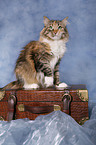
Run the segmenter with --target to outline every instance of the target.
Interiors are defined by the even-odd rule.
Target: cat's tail
[[[24,86],[17,81],[14,81],[8,84],[2,88],[0,88],[0,90],[4,90],[13,89],[22,89],[23,87]]]

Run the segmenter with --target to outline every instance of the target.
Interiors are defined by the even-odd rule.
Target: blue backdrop
[[[68,84],[86,84],[89,92],[89,102],[96,102],[96,38],[96,0],[10,0],[0,0],[0,87],[2,87],[8,83],[14,80],[15,80],[14,69],[15,63],[20,51],[26,44],[32,40],[38,40],[39,38],[39,34],[43,27],[44,26],[43,21],[43,16],[47,16],[51,19],[57,19],[61,20],[68,15],[69,19],[69,23],[71,23],[67,26],[68,28],[69,34],[70,36],[69,41],[67,44],[67,51],[64,57],[61,62],[60,67],[60,80],[65,82]]]

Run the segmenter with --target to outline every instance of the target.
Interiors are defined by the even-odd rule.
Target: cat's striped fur
[[[17,88],[32,89],[36,89],[40,87],[48,87],[53,86],[54,83],[56,87],[57,86],[66,87],[67,85],[63,83],[64,84],[60,84],[59,79],[59,65],[60,61],[64,54],[66,50],[66,42],[68,41],[69,35],[66,26],[68,17],[61,21],[55,20],[50,20],[46,17],[44,15],[44,25],[45,25],[43,29],[40,33],[40,36],[39,41],[32,41],[24,47],[24,48],[21,52],[17,60],[15,68],[15,72],[17,80],[9,84],[2,89]]]

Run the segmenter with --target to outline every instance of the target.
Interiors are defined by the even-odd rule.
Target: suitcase
[[[60,110],[72,116],[79,124],[83,124],[87,119],[88,121],[88,90],[86,89],[86,85],[71,85],[70,87],[63,90],[57,90],[53,88],[37,90],[10,90],[0,91],[0,119],[9,121],[13,119],[17,119],[28,118],[33,120],[39,115],[44,115],[50,113],[50,112]]]

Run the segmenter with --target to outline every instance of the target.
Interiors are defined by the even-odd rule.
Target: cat
[[[44,17],[44,27],[40,33],[40,36],[39,41],[32,41],[24,47],[19,56],[16,62],[15,71],[14,69],[16,76],[17,80],[5,86],[3,89],[19,89],[17,88],[31,89],[46,88],[51,87],[55,85],[56,88],[63,88],[67,87],[67,84],[65,83],[60,83],[59,78],[59,64],[61,59],[66,51],[66,43],[67,43],[69,38],[69,34],[67,29],[66,26],[68,22],[68,20],[67,22],[68,17],[64,18],[62,21],[58,20],[51,20],[45,16]]]

